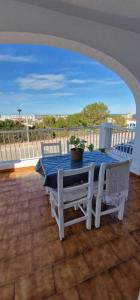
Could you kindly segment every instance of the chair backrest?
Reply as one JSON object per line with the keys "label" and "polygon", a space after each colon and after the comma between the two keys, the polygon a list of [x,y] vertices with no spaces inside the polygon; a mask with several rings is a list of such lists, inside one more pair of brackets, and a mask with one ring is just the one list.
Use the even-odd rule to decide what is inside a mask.
{"label": "chair backrest", "polygon": [[129,184],[129,173],[131,161],[129,160],[125,161],[110,164],[102,163],[101,165],[99,173],[98,190],[98,195],[102,196],[102,195],[105,189],[105,191],[107,196],[111,196],[109,195],[120,193],[126,191],[124,192],[128,192]]}
{"label": "chair backrest", "polygon": [[[76,194],[77,192],[84,189],[87,193],[87,195],[86,195],[88,198],[93,197],[94,183],[94,176],[95,164],[92,163],[91,165],[86,167],[75,169],[65,171],[63,170],[58,170],[57,182],[58,190],[58,201],[60,205],[63,201],[63,193],[65,192],[70,193],[74,192],[76,196]],[[73,185],[69,187],[63,187],[64,176],[65,177],[71,176],[75,175],[84,174],[87,173],[88,177],[88,178],[87,182],[76,183]]]}
{"label": "chair backrest", "polygon": [[54,143],[47,143],[41,142],[41,151],[42,157],[46,156],[57,155],[61,155],[62,153],[61,141]]}
{"label": "chair backrest", "polygon": [[67,153],[70,153],[71,145],[67,139]]}

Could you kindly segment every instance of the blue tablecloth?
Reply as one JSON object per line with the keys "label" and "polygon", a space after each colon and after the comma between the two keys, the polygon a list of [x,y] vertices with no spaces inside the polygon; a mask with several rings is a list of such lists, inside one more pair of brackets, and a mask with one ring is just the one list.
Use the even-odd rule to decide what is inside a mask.
{"label": "blue tablecloth", "polygon": [[[58,169],[62,169],[66,170],[79,168],[90,165],[90,164],[94,162],[96,164],[94,180],[96,181],[98,180],[99,170],[101,163],[105,162],[106,163],[116,163],[117,161],[106,154],[99,151],[94,151],[92,152],[85,152],[83,156],[83,160],[80,162],[76,162],[71,160],[71,155],[67,154],[59,156],[55,156],[47,157],[40,158],[36,166],[36,171],[38,172],[45,177],[44,184],[46,186],[54,188],[57,188],[57,173]],[[64,187],[67,186],[74,184],[72,183],[80,182],[81,180],[86,182],[87,180],[87,173],[84,174],[76,175],[65,177],[64,182]]]}

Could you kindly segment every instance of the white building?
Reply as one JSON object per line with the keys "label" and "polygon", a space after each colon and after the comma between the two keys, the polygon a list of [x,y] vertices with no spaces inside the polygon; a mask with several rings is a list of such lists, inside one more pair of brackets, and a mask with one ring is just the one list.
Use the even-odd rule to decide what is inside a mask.
{"label": "white building", "polygon": [[[5,121],[3,120],[9,119],[14,121],[19,120],[19,115],[17,114],[10,114],[12,115],[4,114],[6,115],[1,114],[0,116],[0,120]],[[20,116],[20,120],[26,120],[35,121],[35,115],[25,115],[21,114]]]}
{"label": "white building", "polygon": [[136,122],[137,122],[135,113],[129,113],[126,115],[124,115],[125,119],[126,119],[126,123],[128,128],[133,128],[131,129],[136,128]]}

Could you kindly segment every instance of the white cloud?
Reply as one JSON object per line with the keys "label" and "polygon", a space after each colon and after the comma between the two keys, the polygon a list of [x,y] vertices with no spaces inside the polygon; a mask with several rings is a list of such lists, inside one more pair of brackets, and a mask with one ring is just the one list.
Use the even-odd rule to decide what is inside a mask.
{"label": "white cloud", "polygon": [[87,84],[95,84],[110,85],[116,85],[124,83],[120,80],[108,79],[78,79],[76,78],[74,79],[69,80],[69,82],[75,84],[79,85],[82,84],[80,85]]}
{"label": "white cloud", "polygon": [[50,94],[50,96],[59,97],[68,96],[72,96],[76,95],[76,93],[66,92],[59,93],[58,91],[58,93],[54,93]]}
{"label": "white cloud", "polygon": [[55,90],[63,88],[65,84],[65,78],[63,74],[30,74],[29,76],[23,77],[17,79],[16,82],[22,90],[32,89],[33,90],[44,90],[46,89],[51,90]]}
{"label": "white cloud", "polygon": [[[86,78],[84,79],[79,77],[70,79],[66,78],[65,74],[59,73],[61,74],[30,74],[24,77],[17,78],[16,81],[20,89],[25,90],[34,90],[38,91],[43,90],[58,90],[64,88],[66,85],[71,87],[71,88],[75,86],[75,88],[82,85],[85,86],[89,86],[90,84],[99,85],[107,85],[109,86],[114,85],[118,85],[123,84],[123,81],[115,79],[109,78],[98,79]],[[64,92],[60,94],[54,94],[54,96],[66,96],[70,95],[68,92]]]}
{"label": "white cloud", "polygon": [[76,60],[72,62],[79,64],[80,65],[99,65],[102,63],[92,60]]}
{"label": "white cloud", "polygon": [[77,84],[83,84],[87,83],[87,80],[89,83],[89,80],[77,79],[73,79],[69,80],[70,83]]}
{"label": "white cloud", "polygon": [[0,61],[3,62],[13,62],[17,63],[15,62],[19,63],[17,62],[23,63],[21,62],[26,63],[31,63],[38,62],[38,60],[33,56],[20,56],[10,55],[4,54],[0,54]]}

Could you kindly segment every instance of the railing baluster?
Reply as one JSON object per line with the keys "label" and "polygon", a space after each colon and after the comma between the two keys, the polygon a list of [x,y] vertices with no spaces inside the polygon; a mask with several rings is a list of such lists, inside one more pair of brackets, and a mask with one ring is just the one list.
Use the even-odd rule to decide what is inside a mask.
{"label": "railing baluster", "polygon": [[[86,140],[88,145],[92,143],[94,144],[94,148],[95,150],[99,148],[99,135],[100,129],[99,131],[100,126],[87,126],[89,127],[65,128],[58,128],[36,129],[25,130],[5,131],[0,131],[0,157],[1,161],[15,160],[22,159],[40,157],[41,155],[41,149],[40,145],[41,141],[48,142],[52,142],[50,143],[61,141],[62,145],[62,152],[63,154],[67,152],[67,142],[72,134],[79,138]],[[135,139],[135,129],[121,128],[112,125],[112,137],[111,146],[118,155],[127,157],[129,153],[128,146],[124,144],[127,144]],[[130,154],[132,153],[133,144],[129,144]],[[56,152],[55,146],[52,146],[51,152]],[[123,144],[125,145],[121,147],[122,151],[119,150],[119,145]]]}

